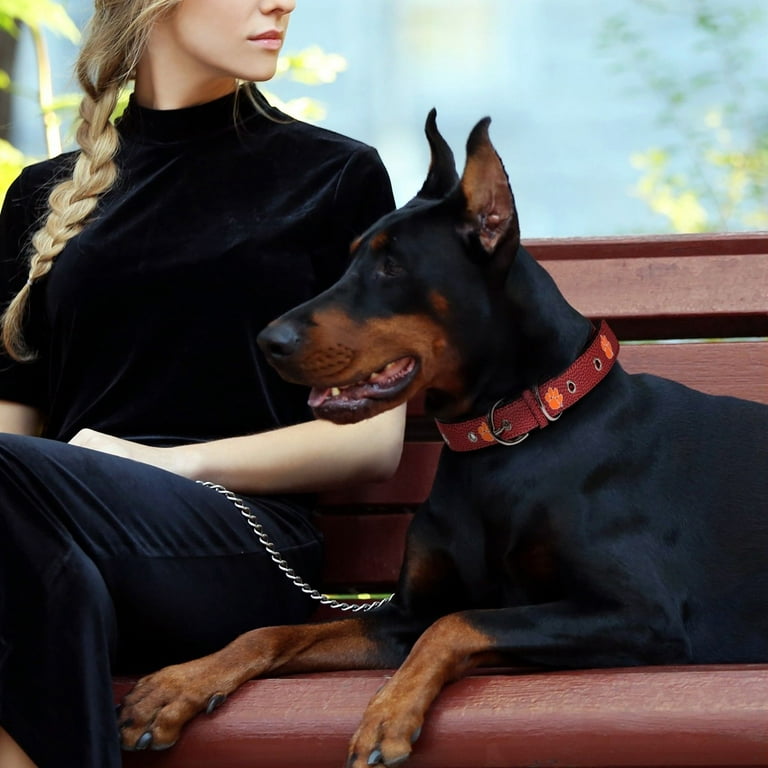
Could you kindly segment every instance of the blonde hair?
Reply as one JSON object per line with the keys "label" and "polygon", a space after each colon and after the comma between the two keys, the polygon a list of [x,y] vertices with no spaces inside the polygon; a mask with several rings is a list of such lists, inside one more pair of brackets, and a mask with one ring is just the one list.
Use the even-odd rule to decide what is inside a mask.
{"label": "blonde hair", "polygon": [[96,0],[94,15],[91,20],[74,69],[84,93],[79,112],[80,119],[76,135],[80,150],[76,157],[71,176],[53,187],[48,199],[48,210],[40,227],[32,237],[28,280],[8,306],[2,318],[2,342],[10,357],[20,361],[31,361],[36,355],[24,341],[23,326],[25,312],[32,284],[50,272],[54,261],[69,240],[82,230],[97,205],[99,198],[113,186],[117,178],[116,154],[119,147],[119,138],[111,117],[121,90],[133,77],[137,64],[145,49],[150,32],[155,22],[173,8],[181,0]]}

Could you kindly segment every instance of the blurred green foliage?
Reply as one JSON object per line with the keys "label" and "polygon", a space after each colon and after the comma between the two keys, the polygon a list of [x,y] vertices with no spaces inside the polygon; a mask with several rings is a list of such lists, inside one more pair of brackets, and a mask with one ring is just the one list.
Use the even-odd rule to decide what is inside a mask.
{"label": "blurred green foliage", "polygon": [[[52,0],[0,0],[0,29],[15,37],[19,34],[21,24],[28,27],[39,44],[44,44],[43,31],[47,30],[54,34],[62,36],[76,44],[79,40],[80,32],[62,5]],[[22,167],[35,159],[27,157],[7,141],[0,139],[0,198],[4,197],[7,187],[18,174]],[[48,104],[41,93],[36,95],[37,100],[41,107],[41,118],[45,124],[54,126],[58,123],[53,105]],[[14,92],[14,85],[8,73],[0,70],[0,88]],[[42,58],[41,66],[46,67],[45,51],[38,48],[38,58]],[[43,79],[47,76],[50,82],[50,72],[41,72]]]}
{"label": "blurred green foliage", "polygon": [[52,0],[0,0],[0,27],[14,36],[18,34],[20,23],[35,29],[47,29],[68,39],[75,44],[79,41],[80,33],[76,26],[62,5]]}
{"label": "blurred green foliage", "polygon": [[654,93],[658,106],[657,120],[668,138],[663,144],[636,151],[629,160],[641,173],[634,192],[665,219],[671,232],[723,231],[768,228],[768,76],[757,80],[750,74],[757,46],[766,44],[750,32],[765,27],[766,6],[759,0],[634,0],[637,8],[652,16],[654,29],[688,29],[694,42],[686,58],[688,66],[684,75],[674,63],[682,51],[643,31],[624,14],[611,15],[603,26],[602,48],[614,58],[615,70],[634,87]]}

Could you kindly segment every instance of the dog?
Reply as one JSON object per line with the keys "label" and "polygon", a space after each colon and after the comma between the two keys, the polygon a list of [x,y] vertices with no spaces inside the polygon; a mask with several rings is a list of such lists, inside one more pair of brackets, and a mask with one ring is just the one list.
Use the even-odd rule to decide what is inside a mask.
{"label": "dog", "polygon": [[489,118],[479,121],[468,138],[466,166],[459,180],[450,148],[439,133],[433,109],[425,124],[432,157],[427,179],[414,200],[383,218],[353,244],[351,266],[334,287],[271,323],[258,338],[263,351],[284,378],[311,387],[310,403],[318,417],[345,424],[369,418],[424,391],[426,412],[435,417],[446,441],[431,494],[411,524],[395,599],[372,613],[318,624],[264,628],[246,633],[212,656],[165,669],[140,681],[125,699],[122,711],[123,744],[128,748],[163,748],[175,742],[185,721],[212,708],[247,679],[271,674],[358,668],[399,668],[370,702],[349,748],[347,766],[398,765],[410,755],[429,707],[444,685],[479,665],[534,665],[563,668],[768,661],[768,524],[767,407],[744,400],[709,396],[655,376],[626,374],[618,361],[619,345],[607,324],[596,327],[567,303],[551,278],[521,246],[518,215],[506,172],[488,136]]}

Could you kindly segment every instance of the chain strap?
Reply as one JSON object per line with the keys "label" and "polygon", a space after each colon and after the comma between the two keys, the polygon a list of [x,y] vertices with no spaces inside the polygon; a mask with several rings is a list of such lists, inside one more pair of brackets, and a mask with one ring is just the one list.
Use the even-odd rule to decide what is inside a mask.
{"label": "chain strap", "polygon": [[323,605],[346,612],[366,612],[379,607],[389,602],[393,596],[371,602],[354,604],[336,600],[316,590],[300,578],[281,555],[250,508],[235,494],[219,484],[198,480],[196,482],[219,493],[228,499],[242,515],[273,561],[288,580],[309,597]]}

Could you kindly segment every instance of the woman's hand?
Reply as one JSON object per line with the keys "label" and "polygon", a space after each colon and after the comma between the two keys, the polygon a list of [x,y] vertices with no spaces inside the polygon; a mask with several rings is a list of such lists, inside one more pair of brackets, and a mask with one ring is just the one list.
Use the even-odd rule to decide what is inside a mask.
{"label": "woman's hand", "polygon": [[183,474],[182,467],[174,451],[168,448],[149,446],[116,437],[90,429],[81,429],[69,442],[75,445],[144,463],[178,474]]}

